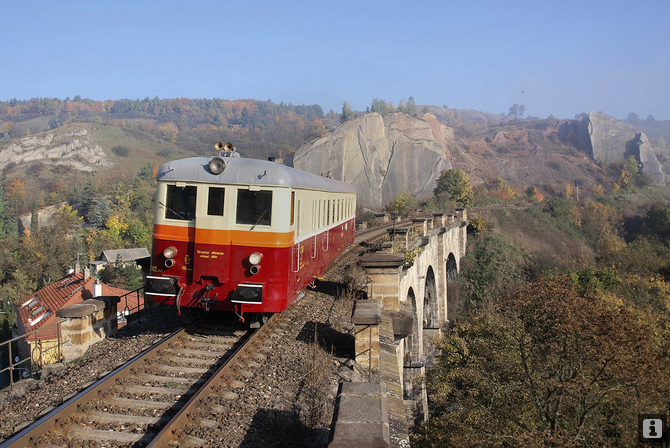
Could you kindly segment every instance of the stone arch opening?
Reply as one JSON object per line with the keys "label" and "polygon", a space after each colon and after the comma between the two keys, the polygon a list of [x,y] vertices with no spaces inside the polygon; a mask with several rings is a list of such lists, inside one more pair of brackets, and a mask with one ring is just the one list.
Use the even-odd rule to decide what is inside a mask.
{"label": "stone arch opening", "polygon": [[458,268],[456,259],[453,253],[449,253],[446,263],[447,293],[447,309],[446,318],[448,322],[453,314],[454,317],[462,311],[462,302],[460,299],[460,291],[456,280],[458,276]]}
{"label": "stone arch opening", "polygon": [[448,281],[455,280],[457,277],[458,273],[458,269],[456,259],[453,253],[449,253],[447,260],[446,267],[447,279]]}
{"label": "stone arch opening", "polygon": [[423,329],[430,329],[439,328],[439,321],[437,287],[433,268],[429,266],[425,279],[424,313],[423,314]]}
{"label": "stone arch opening", "polygon": [[421,384],[416,380],[424,373],[423,364],[421,361],[420,330],[414,289],[410,287],[407,293],[407,299],[408,311],[412,313],[413,319],[411,332],[404,339],[403,368],[403,375],[402,379],[403,391],[403,399],[408,403],[412,403],[411,406],[415,413],[418,409],[418,402],[422,396],[422,391]]}
{"label": "stone arch opening", "polygon": [[420,360],[420,353],[419,336],[417,322],[417,316],[416,297],[413,289],[411,286],[407,293],[407,302],[411,310],[413,320],[411,333],[406,336],[405,339],[403,359],[403,365],[407,367],[411,366],[411,364]]}

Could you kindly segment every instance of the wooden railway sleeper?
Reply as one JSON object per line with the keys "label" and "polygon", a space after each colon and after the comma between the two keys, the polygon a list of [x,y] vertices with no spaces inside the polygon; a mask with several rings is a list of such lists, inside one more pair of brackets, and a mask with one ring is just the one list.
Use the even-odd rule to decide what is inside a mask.
{"label": "wooden railway sleeper", "polygon": [[186,434],[183,434],[176,438],[180,446],[193,447],[202,447],[207,445],[207,440]]}

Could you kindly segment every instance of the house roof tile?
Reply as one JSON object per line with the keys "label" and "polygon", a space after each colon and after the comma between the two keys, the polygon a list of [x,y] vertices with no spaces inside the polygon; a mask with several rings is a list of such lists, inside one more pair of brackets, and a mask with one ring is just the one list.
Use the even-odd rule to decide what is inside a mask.
{"label": "house roof tile", "polygon": [[[96,279],[92,277],[87,277],[82,273],[71,274],[51,284],[29,296],[22,302],[15,304],[19,334],[24,334],[49,325],[57,321],[56,311],[76,303],[93,298],[93,289]],[[108,296],[122,296],[130,292],[120,288],[116,288],[100,283],[102,287],[101,295]],[[45,327],[45,334],[38,336],[43,339],[56,336],[57,330],[56,326]]]}
{"label": "house roof tile", "polygon": [[115,263],[117,259],[117,256],[121,255],[121,261],[125,262],[129,261],[133,261],[150,256],[148,249],[144,248],[133,248],[129,249],[109,250],[103,250],[100,256],[100,260],[105,261],[108,263]]}

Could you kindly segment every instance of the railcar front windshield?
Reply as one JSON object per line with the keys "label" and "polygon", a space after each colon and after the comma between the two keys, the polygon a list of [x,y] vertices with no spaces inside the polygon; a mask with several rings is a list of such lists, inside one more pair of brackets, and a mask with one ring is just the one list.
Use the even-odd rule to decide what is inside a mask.
{"label": "railcar front windshield", "polygon": [[237,208],[236,223],[239,224],[263,225],[270,226],[272,213],[272,191],[264,190],[258,191],[242,190],[238,190],[237,201]]}
{"label": "railcar front windshield", "polygon": [[197,188],[194,186],[186,186],[180,187],[173,185],[168,185],[167,190],[167,195],[165,205],[165,219],[191,220],[195,219],[195,208],[197,200]]}
{"label": "railcar front windshield", "polygon": [[207,210],[207,214],[211,216],[224,216],[224,211],[225,189],[218,187],[209,187],[208,199]]}

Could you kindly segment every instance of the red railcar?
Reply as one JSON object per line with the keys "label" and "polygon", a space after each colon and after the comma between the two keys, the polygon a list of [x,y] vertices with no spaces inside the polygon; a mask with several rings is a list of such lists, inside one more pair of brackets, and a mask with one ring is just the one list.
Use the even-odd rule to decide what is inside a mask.
{"label": "red railcar", "polygon": [[145,282],[146,293],[154,301],[184,307],[233,311],[241,317],[246,313],[275,313],[286,309],[314,279],[320,277],[328,266],[354,241],[356,195],[354,187],[347,183],[303,172],[274,162],[243,158],[229,145],[216,145],[224,149],[218,157],[199,157],[173,161],[161,166],[157,178],[151,271]]}

